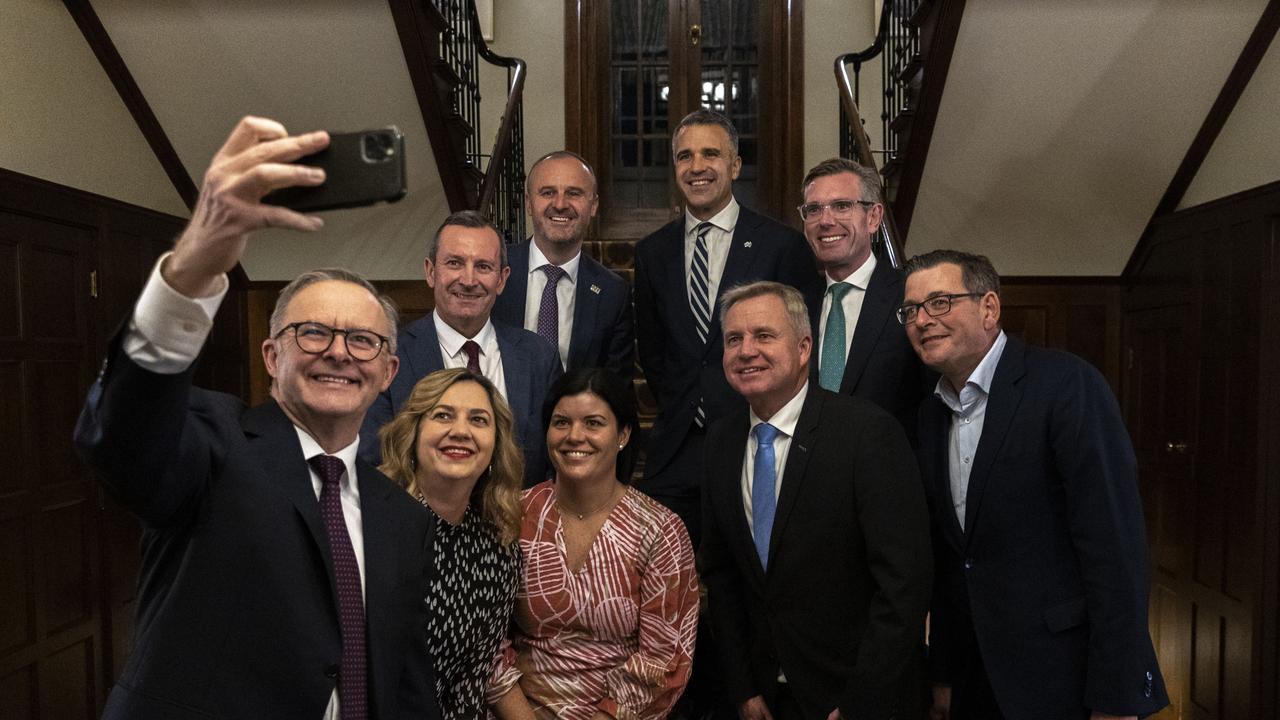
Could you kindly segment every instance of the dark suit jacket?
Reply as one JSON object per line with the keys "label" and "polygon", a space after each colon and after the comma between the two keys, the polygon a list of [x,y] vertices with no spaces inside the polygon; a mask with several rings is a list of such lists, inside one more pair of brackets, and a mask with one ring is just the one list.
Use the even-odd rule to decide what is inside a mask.
{"label": "dark suit jacket", "polygon": [[692,426],[695,410],[701,397],[708,423],[745,408],[745,403],[728,385],[722,368],[723,342],[718,312],[720,295],[733,286],[753,280],[774,280],[800,289],[812,314],[821,299],[822,285],[811,250],[800,233],[742,207],[720,282],[706,344],[699,339],[689,303],[684,262],[684,215],[643,239],[636,247],[635,272],[636,330],[640,363],[659,410],[646,447],[645,492],[696,496],[702,468],[674,468],[662,476]]}
{"label": "dark suit jacket", "polygon": [[1010,336],[993,376],[983,429],[966,493],[966,531],[962,531],[951,500],[947,454],[950,411],[934,397],[923,403],[920,415],[920,463],[933,517],[937,581],[931,633],[931,663],[936,681],[949,682],[977,641],[995,697],[1006,717],[1082,718],[1090,709],[1121,715],[1154,713],[1168,702],[1148,632],[1149,567],[1133,450],[1112,391],[1095,368],[1071,354],[1034,348]]}
{"label": "dark suit jacket", "polygon": [[[525,486],[531,486],[545,479],[547,466],[544,429],[541,416],[543,404],[548,388],[564,372],[557,353],[544,339],[519,327],[513,327],[494,321],[494,326],[500,353],[506,389],[506,399],[511,408],[517,428],[517,439],[525,458]],[[376,466],[381,460],[377,431],[393,418],[420,379],[444,367],[432,313],[401,328],[398,338],[397,352],[401,365],[388,390],[381,393],[367,413],[361,433],[360,456]]]}
{"label": "dark suit jacket", "polygon": [[[936,384],[938,376],[925,368],[912,348],[903,327],[894,316],[904,297],[904,280],[900,272],[885,260],[879,259],[873,272],[866,292],[850,346],[847,350],[846,363],[839,392],[864,398],[884,409],[898,419],[912,444],[916,444],[917,411],[922,400],[929,395]],[[811,365],[811,380],[816,384],[818,377],[818,364],[815,360]],[[814,351],[816,359],[819,338],[815,338]]]}
{"label": "dark suit jacket", "polygon": [[750,422],[746,410],[713,425],[706,440],[708,478],[703,487],[704,538],[701,549],[702,575],[709,591],[710,611],[727,699],[736,705],[757,694],[771,704],[780,666],[806,717],[823,718],[838,705],[844,717],[877,720],[892,716],[911,660],[923,641],[924,618],[930,593],[931,559],[927,512],[915,462],[903,432],[888,414],[864,400],[830,393],[810,383],[787,458],[772,532],[767,573],[762,569],[746,520],[741,488],[741,476]]}
{"label": "dark suit jacket", "polygon": [[[580,255],[569,349],[568,369],[599,367],[609,369],[628,381],[635,375],[635,354],[632,315],[629,291],[625,280],[584,252]],[[524,327],[531,239],[508,248],[511,273],[503,293],[499,295],[492,311],[492,319],[516,327]]]}
{"label": "dark suit jacket", "polygon": [[[143,521],[142,562],[133,648],[103,711],[105,718],[320,718],[334,688],[342,651],[330,549],[307,465],[293,425],[274,402],[247,409],[234,397],[190,387],[191,372],[164,376],[141,369],[118,349],[118,339],[100,376],[91,389],[74,433],[77,448],[113,495]],[[426,640],[425,596],[433,525],[422,507],[375,469],[361,462],[357,470],[363,523],[371,718],[438,717]]]}

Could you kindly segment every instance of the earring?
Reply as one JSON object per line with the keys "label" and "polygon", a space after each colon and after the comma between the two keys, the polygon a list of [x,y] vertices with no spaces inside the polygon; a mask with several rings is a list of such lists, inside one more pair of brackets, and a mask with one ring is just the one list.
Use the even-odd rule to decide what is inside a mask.
{"label": "earring", "polygon": [[618,449],[621,450],[625,447],[625,443],[621,443],[618,445]]}

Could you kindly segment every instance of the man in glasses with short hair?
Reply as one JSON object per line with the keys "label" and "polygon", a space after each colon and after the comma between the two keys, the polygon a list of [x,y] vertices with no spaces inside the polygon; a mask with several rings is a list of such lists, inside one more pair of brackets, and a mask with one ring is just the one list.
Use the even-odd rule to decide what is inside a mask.
{"label": "man in glasses with short hair", "polygon": [[367,408],[397,373],[395,308],[362,277],[341,269],[308,271],[280,293],[261,352],[272,381],[268,402],[247,409],[237,398],[192,387],[192,367],[229,285],[226,275],[239,261],[253,231],[270,226],[315,231],[323,221],[259,201],[274,188],[319,185],[325,173],[291,162],[328,146],[325,132],[291,136],[275,121],[249,117],[240,122],[211,163],[192,218],[170,253],[160,258],[125,327],[110,342],[106,362],[90,390],[75,431],[75,446],[112,494],[143,522],[142,557],[133,648],[106,702],[104,718],[212,717],[324,719],[438,717],[424,613],[433,526],[416,502],[372,466],[358,460],[359,430]]}
{"label": "man in glasses with short hair", "polygon": [[806,238],[823,272],[826,288],[819,311],[811,378],[826,390],[867,399],[896,416],[914,446],[917,407],[932,385],[933,376],[922,368],[894,314],[903,293],[901,272],[872,252],[872,239],[879,230],[884,212],[878,173],[851,160],[836,157],[821,162],[808,172],[802,184],[803,202],[798,208]]}
{"label": "man in glasses with short hair", "polygon": [[987,257],[939,249],[912,259],[906,265],[905,297],[896,314],[925,365],[941,373],[935,392],[920,408],[919,460],[933,525],[935,577],[930,639],[930,667],[934,689],[933,717],[960,720],[1027,718],[1054,720],[1133,718],[1154,713],[1169,703],[1148,632],[1149,567],[1135,456],[1114,395],[1098,369],[1072,354],[1033,347],[1001,331],[999,278]]}

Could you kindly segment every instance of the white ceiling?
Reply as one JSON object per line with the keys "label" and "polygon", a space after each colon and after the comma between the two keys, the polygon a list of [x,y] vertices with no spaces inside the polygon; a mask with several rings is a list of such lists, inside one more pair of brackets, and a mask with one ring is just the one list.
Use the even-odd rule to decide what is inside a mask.
{"label": "white ceiling", "polygon": [[[965,247],[989,254],[1003,273],[1017,275],[1115,275],[1120,272],[1263,10],[1266,0],[968,0],[924,174],[907,247],[910,254],[941,246]],[[210,158],[241,114],[274,116],[293,130],[350,130],[396,123],[406,134],[410,193],[400,204],[327,214],[325,231],[313,236],[263,232],[251,245],[243,265],[254,280],[284,279],[315,265],[345,265],[380,280],[421,278],[422,245],[448,211],[388,5],[382,0],[162,0],[93,0],[94,7],[192,178],[198,183]],[[0,166],[177,215],[186,210],[62,4],[44,0],[5,0],[0,47]],[[1280,105],[1280,49],[1272,48],[1218,140],[1183,204],[1193,204],[1280,179],[1280,143],[1275,138],[1274,108]],[[508,0],[495,6],[496,51],[530,59],[527,160],[563,143],[562,12],[547,12],[547,0]],[[806,134],[827,143],[835,117],[829,61],[823,61],[806,93]],[[844,17],[831,1],[809,0],[811,21]],[[806,44],[806,63],[815,63],[811,46],[853,45],[814,31]],[[486,98],[497,95],[486,78]],[[482,135],[492,140],[492,121]]]}
{"label": "white ceiling", "polygon": [[1264,0],[1226,0],[1210,3],[1188,0],[967,0],[909,234],[908,254],[941,247],[961,247],[986,253],[1003,275],[1119,275],[1266,5]]}

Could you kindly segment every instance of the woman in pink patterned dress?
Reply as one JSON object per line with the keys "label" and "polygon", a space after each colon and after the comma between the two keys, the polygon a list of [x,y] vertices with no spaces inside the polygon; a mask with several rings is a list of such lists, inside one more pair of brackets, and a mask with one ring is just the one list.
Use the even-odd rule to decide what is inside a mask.
{"label": "woman in pink patterned dress", "polygon": [[638,422],[629,387],[605,370],[571,371],[552,387],[544,409],[549,454],[557,476],[524,492],[520,544],[525,559],[509,643],[505,646],[489,690],[491,706],[502,720],[551,719],[586,720],[666,717],[688,680],[696,632],[699,596],[693,553],[685,528],[676,515],[619,479],[629,478],[633,459],[629,441]]}

